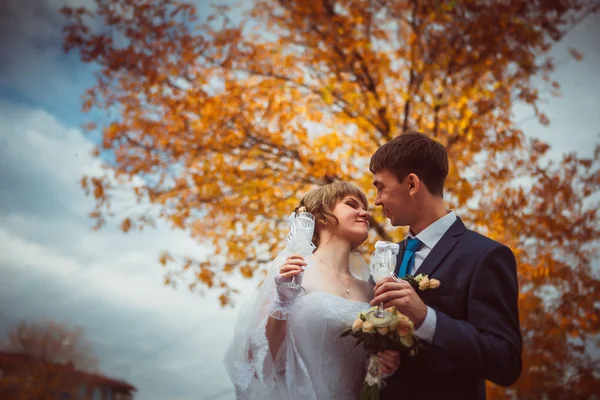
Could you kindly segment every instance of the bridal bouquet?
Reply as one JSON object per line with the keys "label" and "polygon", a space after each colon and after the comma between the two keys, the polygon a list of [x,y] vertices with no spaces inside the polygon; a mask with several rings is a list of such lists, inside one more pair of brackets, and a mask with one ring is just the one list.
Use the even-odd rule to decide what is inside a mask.
{"label": "bridal bouquet", "polygon": [[[365,312],[361,312],[351,327],[342,332],[341,337],[351,336],[356,339],[356,346],[362,344],[364,348],[369,354],[367,373],[363,382],[361,393],[361,400],[375,400],[380,398],[380,392],[382,384],[382,374],[377,353],[386,350],[398,350],[403,355],[407,354],[411,356],[415,355],[420,343],[413,335],[414,326],[411,320],[393,307],[386,308],[375,306]],[[394,273],[400,245],[384,241],[378,241],[375,245],[375,250],[371,257],[369,269],[374,281],[378,283],[389,277],[406,280],[415,290],[426,290],[437,289],[440,285],[440,281],[421,274],[415,276],[409,275],[400,278]]]}
{"label": "bridal bouquet", "polygon": [[360,399],[371,400],[379,399],[382,382],[382,374],[377,353],[386,350],[396,350],[414,355],[417,347],[417,339],[413,336],[414,326],[409,318],[397,311],[393,306],[384,310],[375,306],[365,312],[360,313],[351,327],[342,332],[341,337],[352,336],[357,340],[355,346],[362,344],[364,348],[369,354],[367,373],[363,382]]}

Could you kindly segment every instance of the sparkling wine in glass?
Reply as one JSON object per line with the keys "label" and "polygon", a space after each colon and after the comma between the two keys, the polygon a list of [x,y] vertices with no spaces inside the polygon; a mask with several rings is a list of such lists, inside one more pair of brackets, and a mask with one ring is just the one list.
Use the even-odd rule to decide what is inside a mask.
{"label": "sparkling wine in glass", "polygon": [[[383,246],[380,249],[376,244],[376,249],[372,254],[370,261],[369,269],[374,281],[378,283],[387,277],[394,276],[394,272],[396,267],[396,255],[389,247]],[[375,312],[375,316],[378,318],[384,317],[387,312],[383,308],[383,302]],[[388,244],[390,243],[384,242],[381,244]]]}
{"label": "sparkling wine in glass", "polygon": [[[312,254],[314,250],[314,246],[312,243],[312,239],[315,226],[315,218],[311,213],[305,212],[297,212],[291,222],[290,232],[288,235],[289,247],[291,252],[300,254],[302,257],[306,258]],[[280,290],[286,295],[298,297],[306,294],[306,290],[301,285],[296,282],[297,275],[292,278],[291,282],[285,283],[281,286]]]}
{"label": "sparkling wine in glass", "polygon": [[389,248],[384,248],[380,249],[376,248],[371,257],[369,266],[370,272],[375,282],[378,283],[387,277],[394,276],[394,272],[396,267],[396,254]]}

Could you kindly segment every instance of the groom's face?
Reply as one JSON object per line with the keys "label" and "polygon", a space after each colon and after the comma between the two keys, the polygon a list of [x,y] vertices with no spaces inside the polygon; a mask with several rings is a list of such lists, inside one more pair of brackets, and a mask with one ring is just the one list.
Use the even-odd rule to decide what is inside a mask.
{"label": "groom's face", "polygon": [[411,224],[411,217],[415,215],[412,209],[412,205],[409,182],[404,181],[400,183],[394,174],[387,170],[384,170],[374,174],[373,183],[377,190],[377,196],[374,204],[383,208],[384,215],[390,219],[390,223],[394,226],[406,226]]}

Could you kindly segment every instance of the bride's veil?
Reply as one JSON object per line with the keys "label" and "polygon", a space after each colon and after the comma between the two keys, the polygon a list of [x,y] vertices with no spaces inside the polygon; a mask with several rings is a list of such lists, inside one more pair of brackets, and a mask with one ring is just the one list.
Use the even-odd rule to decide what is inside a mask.
{"label": "bride's veil", "polygon": [[[306,371],[294,340],[294,333],[286,323],[285,337],[275,358],[271,355],[266,335],[266,325],[270,315],[277,315],[277,311],[293,313],[297,303],[286,309],[277,304],[274,278],[279,272],[279,267],[284,264],[285,260],[291,253],[287,246],[270,264],[266,278],[255,295],[250,298],[240,309],[234,332],[234,337],[226,354],[224,361],[225,366],[231,380],[235,387],[237,398],[263,398],[265,393],[280,393],[279,398],[286,398],[287,380],[299,389],[311,387],[310,379]],[[310,393],[307,398],[311,398]]]}

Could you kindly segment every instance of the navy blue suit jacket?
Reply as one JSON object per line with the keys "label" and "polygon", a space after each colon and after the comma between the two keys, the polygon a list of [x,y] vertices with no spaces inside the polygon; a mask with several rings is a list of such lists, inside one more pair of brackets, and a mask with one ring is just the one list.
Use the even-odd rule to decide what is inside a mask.
{"label": "navy blue suit jacket", "polygon": [[[387,386],[382,393],[382,400],[401,399],[418,400],[448,398],[466,400],[485,400],[485,379],[504,386],[512,385],[520,376],[522,365],[521,357],[522,347],[518,309],[518,288],[515,257],[508,247],[466,228],[459,217],[426,257],[417,272],[442,281],[440,287],[434,290],[417,291],[424,303],[436,311],[437,319],[435,334],[432,344],[421,350],[417,356],[404,362],[394,375],[387,379]],[[401,242],[397,266],[401,263],[406,242]]]}

